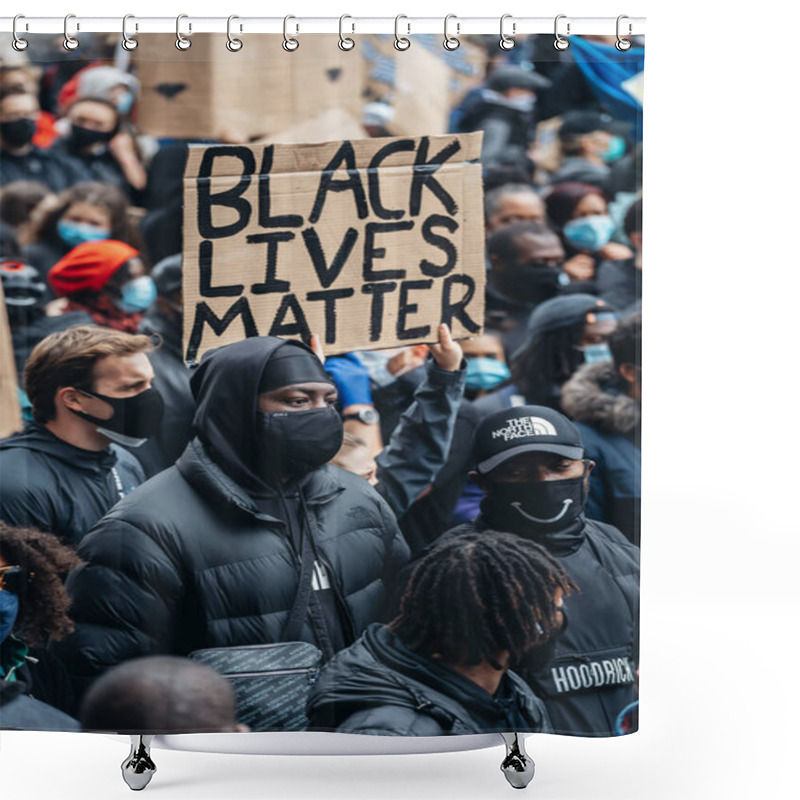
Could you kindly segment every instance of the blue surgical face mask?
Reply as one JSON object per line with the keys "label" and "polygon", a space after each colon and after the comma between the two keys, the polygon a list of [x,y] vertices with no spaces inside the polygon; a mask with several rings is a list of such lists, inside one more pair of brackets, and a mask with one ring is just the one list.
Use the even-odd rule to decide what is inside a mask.
{"label": "blue surgical face mask", "polygon": [[12,631],[17,618],[19,607],[19,600],[16,594],[5,590],[0,590],[0,642],[5,641],[8,636]]}
{"label": "blue surgical face mask", "polygon": [[607,343],[603,342],[584,346],[579,348],[582,352],[584,356],[584,363],[591,364],[603,362],[609,362],[613,361],[612,353]]}
{"label": "blue surgical face mask", "polygon": [[135,98],[131,92],[127,92],[120,96],[116,103],[117,109],[121,115],[125,115],[129,113],[132,107]]}
{"label": "blue surgical face mask", "polygon": [[510,371],[507,365],[495,358],[481,357],[467,358],[467,367],[465,388],[470,391],[484,391],[493,389],[510,377]]}
{"label": "blue surgical face mask", "polygon": [[609,215],[593,215],[569,221],[564,227],[563,232],[565,237],[570,244],[577,249],[585,251],[594,252],[602,248],[610,239],[616,226]]}
{"label": "blue surgical face mask", "polygon": [[64,244],[70,247],[75,247],[83,243],[109,239],[111,234],[109,229],[100,227],[85,223],[75,223],[60,219],[57,223],[57,231]]}
{"label": "blue surgical face mask", "polygon": [[625,154],[626,148],[626,143],[623,137],[616,135],[611,135],[609,143],[605,152],[601,154],[601,157],[604,162],[608,164],[615,162]]}
{"label": "blue surgical face mask", "polygon": [[156,300],[157,290],[154,282],[150,276],[142,276],[125,283],[121,289],[121,298],[115,300],[116,306],[126,313],[143,312]]}

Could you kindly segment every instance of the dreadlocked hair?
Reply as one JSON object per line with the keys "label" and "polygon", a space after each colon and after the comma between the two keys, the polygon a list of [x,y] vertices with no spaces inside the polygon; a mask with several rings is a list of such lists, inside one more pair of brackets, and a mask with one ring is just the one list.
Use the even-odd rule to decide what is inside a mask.
{"label": "dreadlocked hair", "polygon": [[580,321],[574,325],[543,333],[535,337],[526,348],[514,361],[511,368],[512,379],[529,404],[551,406],[553,401],[551,386],[562,386],[572,375],[583,361],[583,354],[576,348],[584,333],[585,321]]}
{"label": "dreadlocked hair", "polygon": [[49,638],[59,641],[74,630],[74,625],[68,614],[70,599],[63,584],[62,575],[82,563],[73,550],[61,542],[55,535],[30,528],[14,528],[0,521],[0,554],[9,566],[20,566],[28,575],[25,593],[21,598],[19,615],[14,632],[29,645],[36,646],[45,644]]}
{"label": "dreadlocked hair", "polygon": [[562,620],[556,605],[557,589],[566,594],[577,588],[561,565],[542,546],[514,535],[490,530],[456,536],[437,546],[424,557],[414,569],[400,604],[400,612],[389,626],[408,648],[430,657],[437,653],[446,664],[475,665],[486,661],[499,670],[496,658],[501,651],[510,651],[510,663],[517,663],[530,646],[543,643],[561,628]]}

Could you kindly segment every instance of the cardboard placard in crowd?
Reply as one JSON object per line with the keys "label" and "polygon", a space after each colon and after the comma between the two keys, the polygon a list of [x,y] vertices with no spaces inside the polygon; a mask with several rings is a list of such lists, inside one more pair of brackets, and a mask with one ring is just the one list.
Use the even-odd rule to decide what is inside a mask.
{"label": "cardboard placard in crowd", "polygon": [[449,108],[441,99],[447,97],[451,78],[451,70],[443,60],[424,49],[420,48],[411,58],[403,58],[404,53],[398,53],[396,60],[395,88],[393,103],[395,111],[394,117],[386,126],[393,135],[445,134],[448,129]]}
{"label": "cardboard placard in crowd", "polygon": [[337,108],[327,110],[308,120],[303,121],[279,133],[265,137],[254,144],[287,143],[313,143],[349,139],[360,139],[366,136],[364,129],[358,121],[346,110]]}
{"label": "cardboard placard in crowd", "polygon": [[0,283],[0,438],[5,438],[22,429],[23,421],[18,391],[18,386],[12,340],[2,285]]}
{"label": "cardboard placard in crowd", "polygon": [[448,322],[456,339],[482,332],[485,278],[483,205],[480,154],[482,133],[430,137],[347,140],[316,144],[191,146],[184,178],[183,258],[184,268],[184,357],[188,364],[200,360],[205,351],[255,334],[308,339],[313,332],[319,334],[327,354],[437,341],[437,324]]}
{"label": "cardboard placard in crowd", "polygon": [[[361,117],[364,60],[338,49],[338,36],[316,34],[300,37],[301,46],[289,54],[282,47],[283,37],[278,35],[242,36],[243,46],[237,53],[226,49],[227,36],[220,34],[195,34],[189,49],[180,52],[174,45],[175,37],[169,34],[150,34],[141,38],[133,56],[135,70],[141,82],[141,91],[136,108],[136,121],[141,133],[162,137],[240,141],[263,137],[283,131],[333,108],[343,109],[356,119]],[[247,78],[243,79],[243,63]]]}

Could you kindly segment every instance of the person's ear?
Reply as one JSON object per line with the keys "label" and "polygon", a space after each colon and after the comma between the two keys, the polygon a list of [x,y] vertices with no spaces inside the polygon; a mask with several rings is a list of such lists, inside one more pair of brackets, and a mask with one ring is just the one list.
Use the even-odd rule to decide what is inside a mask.
{"label": "person's ear", "polygon": [[84,411],[83,404],[85,396],[72,387],[62,387],[56,391],[55,402],[56,405],[62,404],[73,411]]}
{"label": "person's ear", "polygon": [[483,491],[487,494],[489,491],[489,482],[485,476],[474,470],[473,470],[468,473],[469,479]]}
{"label": "person's ear", "polygon": [[590,459],[585,459],[586,467],[584,478],[584,484],[588,489],[589,479],[591,473],[596,465],[596,462]]}
{"label": "person's ear", "polygon": [[618,372],[627,383],[632,385],[636,383],[637,379],[637,370],[635,365],[628,363],[623,363],[618,368]]}

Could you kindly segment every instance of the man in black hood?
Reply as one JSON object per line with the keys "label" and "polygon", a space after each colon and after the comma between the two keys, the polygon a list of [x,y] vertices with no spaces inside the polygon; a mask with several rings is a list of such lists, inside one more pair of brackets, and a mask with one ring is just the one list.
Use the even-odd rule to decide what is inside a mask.
{"label": "man in black hood", "polygon": [[57,649],[75,678],[88,680],[119,662],[155,653],[185,655],[197,649],[302,640],[316,645],[326,658],[349,644],[381,613],[388,581],[409,558],[408,548],[387,505],[362,478],[326,464],[342,444],[342,422],[335,407],[336,389],[316,356],[303,344],[271,337],[254,337],[208,352],[190,381],[197,407],[192,426],[196,435],[174,466],[158,474],[98,523],[79,549],[85,564],[71,573],[66,584],[74,600],[72,611],[77,631]]}
{"label": "man in black hood", "polygon": [[583,443],[575,426],[561,414],[545,406],[520,406],[490,414],[477,428],[474,451],[477,471],[472,474],[473,480],[486,492],[478,518],[445,534],[446,538],[477,532],[503,531],[540,544],[562,564],[579,591],[569,599],[569,623],[549,663],[520,667],[519,672],[544,701],[555,733],[604,737],[615,734],[616,715],[636,699],[639,583],[638,551],[615,527],[586,518],[584,513],[589,476],[595,463],[584,459]]}

